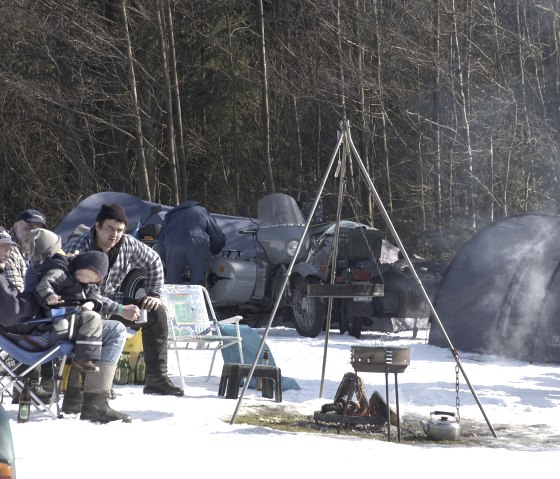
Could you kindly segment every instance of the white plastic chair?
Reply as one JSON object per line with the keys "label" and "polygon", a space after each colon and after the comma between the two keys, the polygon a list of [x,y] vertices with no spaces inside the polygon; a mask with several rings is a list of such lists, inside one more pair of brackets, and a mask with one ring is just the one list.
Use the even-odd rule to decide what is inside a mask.
{"label": "white plastic chair", "polygon": [[[208,374],[206,381],[210,379],[217,351],[236,345],[238,346],[241,360],[243,364],[242,339],[239,324],[243,316],[236,316],[226,319],[218,320],[212,305],[208,291],[203,286],[183,284],[165,284],[162,299],[168,311],[169,331],[168,340],[169,348],[175,351],[182,386],[185,387],[179,355],[179,349],[206,350],[212,350],[213,352]],[[235,324],[236,336],[222,335],[219,325]]]}

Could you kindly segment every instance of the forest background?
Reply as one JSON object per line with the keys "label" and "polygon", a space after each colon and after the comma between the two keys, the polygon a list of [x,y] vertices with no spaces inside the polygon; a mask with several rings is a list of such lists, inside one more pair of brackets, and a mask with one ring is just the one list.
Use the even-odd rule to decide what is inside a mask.
{"label": "forest background", "polygon": [[[242,202],[256,214],[257,199],[272,192],[287,192],[301,203],[314,200],[334,151],[341,122],[348,120],[356,148],[403,243],[417,252],[442,260],[449,259],[474,232],[499,218],[531,210],[558,214],[560,119],[560,0],[2,0],[0,7],[0,169],[0,222],[9,228],[19,212],[32,206],[43,210],[53,228],[80,201],[95,191],[125,191],[147,200],[173,205],[185,199],[198,199],[212,212],[234,215]],[[348,161],[341,216],[385,229],[385,223],[354,161]],[[335,218],[339,186],[334,174],[328,176],[321,202],[325,222]]]}

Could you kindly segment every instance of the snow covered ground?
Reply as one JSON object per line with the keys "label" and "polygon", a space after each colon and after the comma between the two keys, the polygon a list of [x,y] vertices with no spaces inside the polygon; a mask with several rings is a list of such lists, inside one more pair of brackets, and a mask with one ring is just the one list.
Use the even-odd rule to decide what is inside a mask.
{"label": "snow covered ground", "polygon": [[[461,364],[498,439],[494,437],[462,374],[460,374],[460,411],[463,436],[457,442],[440,444],[427,441],[420,431],[417,441],[396,442],[396,428],[392,427],[392,443],[382,439],[338,435],[335,428],[314,428],[313,413],[332,400],[345,372],[351,371],[350,354],[351,346],[399,346],[411,348],[411,365],[398,376],[403,440],[436,410],[455,412],[455,364],[450,350],[426,345],[427,331],[421,330],[415,340],[410,332],[390,333],[364,332],[360,340],[333,330],[329,336],[323,397],[319,397],[325,342],[324,333],[313,339],[300,337],[293,329],[282,326],[269,330],[267,342],[283,375],[296,379],[302,390],[284,390],[282,404],[262,397],[253,389],[248,389],[242,402],[217,396],[222,361],[219,354],[211,381],[204,382],[212,353],[197,351],[180,352],[187,385],[186,396],[182,398],[143,395],[141,386],[116,386],[117,398],[111,403],[114,408],[128,413],[134,418],[131,424],[115,423],[101,425],[80,421],[76,416],[54,421],[34,410],[28,423],[18,425],[16,405],[4,404],[12,423],[18,479],[57,478],[181,478],[199,474],[209,477],[223,476],[229,479],[257,476],[271,478],[299,476],[305,472],[317,477],[346,477],[388,475],[423,477],[522,477],[539,473],[559,473],[560,466],[560,365],[535,364],[469,353],[461,353]],[[310,432],[282,432],[266,427],[246,425],[237,420],[245,413],[272,413],[276,408],[309,417]],[[375,389],[385,396],[385,374],[359,373],[369,397]],[[169,364],[172,378],[179,379],[174,357],[170,352]],[[394,409],[393,375],[389,375],[390,403]],[[236,420],[230,425],[237,406]]]}

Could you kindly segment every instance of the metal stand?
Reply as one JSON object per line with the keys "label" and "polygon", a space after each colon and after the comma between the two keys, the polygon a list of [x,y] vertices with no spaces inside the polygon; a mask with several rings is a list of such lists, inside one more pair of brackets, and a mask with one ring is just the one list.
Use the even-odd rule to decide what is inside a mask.
{"label": "metal stand", "polygon": [[[339,434],[344,423],[345,422],[348,403],[351,401],[354,394],[356,382],[357,372],[381,372],[379,371],[373,371],[369,368],[363,368],[365,369],[359,368],[354,368],[356,375],[353,380],[351,389],[352,393],[347,399],[344,405],[343,413],[336,432]],[[386,413],[388,431],[387,432],[387,441],[391,442],[391,410],[389,400],[389,382],[388,380],[389,372],[388,369],[385,373],[385,391]],[[397,372],[394,373],[395,379],[395,396],[397,420],[397,441],[401,443],[400,416],[399,400],[398,391],[398,383]]]}
{"label": "metal stand", "polygon": [[[460,370],[493,436],[497,439],[497,435],[491,424],[459,360],[456,351],[443,326],[428,294],[425,289],[406,250],[393,224],[366,168],[363,163],[351,137],[349,123],[347,119],[341,126],[337,141],[308,216],[303,233],[302,238],[308,233],[312,219],[329,176],[335,163],[340,147],[343,146],[343,155],[339,160],[335,175],[340,173],[342,178],[346,165],[346,160],[354,159],[369,190],[379,209],[392,236],[400,250],[430,310],[433,323],[439,328],[455,358],[456,364]],[[241,404],[249,382],[253,375],[257,361],[263,349],[269,331],[285,290],[297,257],[301,250],[303,242],[299,241],[293,258],[285,273],[283,282],[279,290],[266,327],[257,353],[233,414],[229,424],[233,424]],[[322,396],[326,365],[330,320],[332,309],[332,298],[329,298],[321,379],[320,386],[320,398]],[[339,197],[337,211],[337,222],[335,230],[335,242],[333,246],[335,254],[337,253],[340,213],[340,204],[342,188],[339,184]]]}
{"label": "metal stand", "polygon": [[[398,393],[398,383],[397,374],[399,373],[394,373],[395,381],[395,395],[397,419],[397,440],[400,444],[401,439],[400,420],[400,415]],[[386,396],[385,398],[387,406],[386,412],[387,410],[388,437],[387,441],[391,441],[391,425],[390,412],[389,397],[388,372],[385,373],[386,392]]]}

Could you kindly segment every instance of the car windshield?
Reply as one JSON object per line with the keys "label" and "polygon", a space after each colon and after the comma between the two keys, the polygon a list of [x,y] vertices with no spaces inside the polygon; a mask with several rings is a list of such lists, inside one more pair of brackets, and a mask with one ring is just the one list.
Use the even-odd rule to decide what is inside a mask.
{"label": "car windshield", "polygon": [[295,200],[290,196],[280,193],[276,193],[267,196],[261,199],[258,204],[258,218],[262,225],[276,226],[281,225],[304,225],[305,221],[301,212]]}

